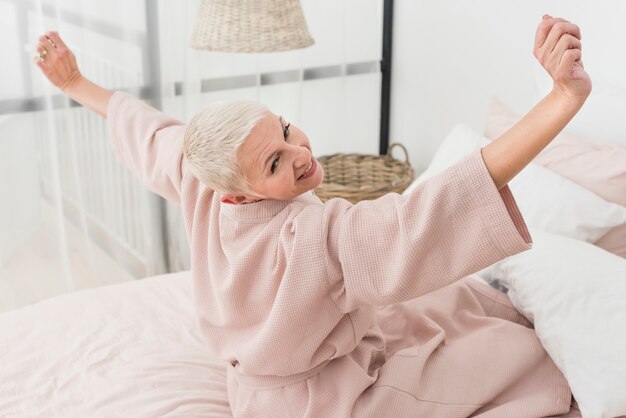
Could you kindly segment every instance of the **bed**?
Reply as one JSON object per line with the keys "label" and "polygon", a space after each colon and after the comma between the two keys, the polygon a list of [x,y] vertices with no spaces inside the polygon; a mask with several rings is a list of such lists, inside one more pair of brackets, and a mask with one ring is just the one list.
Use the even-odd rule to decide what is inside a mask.
{"label": "bed", "polygon": [[[0,415],[4,418],[31,417],[232,417],[226,394],[226,365],[207,354],[195,324],[191,291],[191,276],[189,270],[129,282],[69,293],[0,315]],[[579,416],[573,410],[571,416]]]}
{"label": "bed", "polygon": [[[70,293],[0,315],[0,417],[231,417],[226,390],[226,365],[208,354],[197,328],[192,298],[191,273],[185,271]],[[537,160],[553,174],[537,168],[530,170],[511,188],[530,227],[537,249],[522,254],[523,258],[511,258],[476,274],[478,278],[510,292],[522,312],[533,319],[538,333],[547,348],[556,346],[558,351],[548,350],[571,383],[584,382],[575,387],[584,403],[583,416],[604,418],[626,413],[626,363],[622,358],[626,348],[626,336],[619,325],[625,319],[626,309],[620,308],[626,292],[626,206],[615,202],[626,197],[626,148],[592,146],[587,154],[611,155],[613,164],[601,163],[595,170],[615,179],[611,190],[601,189],[608,183],[600,177],[589,183],[591,168],[585,170],[585,175],[566,184],[564,177],[580,174],[580,158],[572,165],[571,144],[585,148],[589,143],[577,142],[568,137],[554,143],[561,145]],[[463,126],[456,127],[441,145],[431,164],[415,183],[443,169],[514,123],[517,116],[495,101],[490,112],[490,123],[484,137]],[[615,313],[617,308],[622,316],[610,315],[599,330],[585,315],[568,325],[606,334],[607,339],[583,352],[579,344],[548,328],[556,321],[563,330],[568,319],[541,308],[562,300],[569,307],[567,298],[582,298],[607,290],[613,294],[589,299],[592,309]],[[575,253],[591,267],[604,266],[605,286],[588,280],[591,275],[578,270],[567,272],[554,261]],[[604,358],[601,370],[606,378],[606,386],[587,387],[584,383],[592,371],[571,366],[563,356],[571,346],[583,367]],[[537,192],[537,185],[548,184],[549,195],[538,200],[554,199],[546,206],[528,204]],[[583,200],[585,209],[565,217],[566,208],[573,199]],[[545,274],[554,267],[563,277],[553,272],[546,279]],[[580,315],[580,310],[559,310]],[[565,416],[579,416],[575,409]],[[562,290],[571,288],[573,293],[569,296]],[[576,275],[581,276],[578,283],[571,279]],[[612,233],[612,239],[601,241]],[[549,281],[555,286],[542,286]],[[591,305],[602,303],[601,309]],[[593,276],[601,274],[598,267]]]}

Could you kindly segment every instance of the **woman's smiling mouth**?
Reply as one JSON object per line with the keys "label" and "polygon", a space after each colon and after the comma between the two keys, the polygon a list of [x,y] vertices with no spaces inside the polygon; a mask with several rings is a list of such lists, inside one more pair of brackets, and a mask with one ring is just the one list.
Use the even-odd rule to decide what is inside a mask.
{"label": "woman's smiling mouth", "polygon": [[312,176],[316,170],[317,163],[314,157],[312,157],[311,160],[310,165],[306,171],[297,179],[299,180],[303,180],[308,178]]}

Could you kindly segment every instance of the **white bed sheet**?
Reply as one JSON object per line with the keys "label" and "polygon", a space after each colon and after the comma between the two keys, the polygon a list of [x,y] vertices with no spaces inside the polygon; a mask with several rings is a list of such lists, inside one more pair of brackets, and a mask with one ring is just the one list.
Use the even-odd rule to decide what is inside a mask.
{"label": "white bed sheet", "polygon": [[70,293],[0,315],[0,417],[108,417],[232,417],[226,394],[226,365],[210,356],[202,342],[196,324],[191,292],[191,277],[188,271]]}

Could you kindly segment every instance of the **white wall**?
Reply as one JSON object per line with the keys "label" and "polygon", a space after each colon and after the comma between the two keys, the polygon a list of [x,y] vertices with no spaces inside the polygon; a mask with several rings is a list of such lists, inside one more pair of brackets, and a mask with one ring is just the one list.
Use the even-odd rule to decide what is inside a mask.
{"label": "white wall", "polygon": [[280,114],[306,132],[310,139],[316,156],[342,152],[378,153],[379,135],[380,72],[264,86],[209,92],[198,96],[194,90],[197,80],[286,70],[295,70],[360,62],[377,62],[381,59],[382,24],[381,20],[382,0],[300,0],[308,28],[315,41],[313,46],[301,50],[259,54],[242,54],[199,51],[188,48],[189,42],[201,0],[195,0],[182,3],[174,0],[159,0],[161,70],[164,83],[183,80],[191,88],[185,91],[185,97],[165,94],[163,104],[165,112],[186,121],[207,104],[220,100],[248,99],[264,102],[275,114]]}
{"label": "white wall", "polygon": [[[464,122],[482,132],[489,98],[495,94],[519,113],[527,112],[537,99],[532,71],[536,65],[532,52],[535,28],[543,13],[563,16],[579,24],[583,31],[584,61],[596,87],[601,79],[626,87],[626,32],[621,29],[626,13],[626,1],[619,0],[554,0],[548,1],[449,0],[441,2],[421,0],[395,0],[391,132],[390,142],[399,141],[408,146],[412,163],[418,171],[427,165],[438,145],[455,124]],[[316,45],[305,50],[245,57],[214,53],[195,53],[186,48],[200,0],[181,3],[174,0],[159,0],[161,35],[162,76],[165,82],[254,72],[258,69],[264,71],[380,59],[381,0],[300,0]],[[380,83],[378,75],[351,76],[347,80],[329,79],[306,82],[301,91],[299,86],[274,85],[261,88],[259,99],[304,128],[315,145],[316,155],[338,152],[376,153],[378,148],[378,114]],[[57,25],[49,19],[43,19],[47,28],[60,30],[79,55],[94,50],[101,59],[115,63],[131,73],[140,72],[141,56],[137,48],[104,42],[99,35],[86,36],[70,25]],[[121,20],[132,30],[142,30],[145,25],[142,1],[127,10],[122,0],[116,0],[103,9],[99,1],[47,0],[61,7],[109,21]],[[15,69],[20,65],[10,65],[5,69],[7,77],[0,78],[0,98],[19,98],[21,83]],[[87,75],[110,88],[119,87],[101,78],[97,65],[84,56],[79,59]],[[226,99],[233,95],[256,98],[256,88],[248,91],[225,91],[206,95],[207,100]],[[14,3],[0,0],[0,22],[16,22],[12,12]],[[43,77],[36,75],[33,94],[42,94]],[[32,41],[40,29],[31,15],[29,33]],[[15,62],[24,45],[13,45],[11,62]],[[178,107],[165,107],[176,116],[186,119],[189,115],[175,114]]]}
{"label": "white wall", "polygon": [[520,114],[527,112],[539,98],[534,83],[533,72],[537,65],[532,53],[536,27],[544,13],[565,18],[581,26],[583,46],[583,61],[594,82],[594,90],[605,83],[626,87],[626,32],[622,30],[626,13],[626,2],[615,0],[555,0],[551,1],[449,0],[441,2],[420,0],[395,0],[393,39],[392,107],[390,141],[398,141],[407,145],[413,165],[418,171],[425,168],[442,140],[457,123],[464,122],[482,133],[490,97],[496,95]]}

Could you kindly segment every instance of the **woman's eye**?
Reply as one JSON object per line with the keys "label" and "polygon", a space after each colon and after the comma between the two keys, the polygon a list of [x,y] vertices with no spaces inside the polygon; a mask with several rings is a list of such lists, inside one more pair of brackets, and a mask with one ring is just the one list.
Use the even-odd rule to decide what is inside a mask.
{"label": "woman's eye", "polygon": [[285,126],[284,131],[284,135],[285,141],[289,135],[289,131],[290,123],[289,123]]}
{"label": "woman's eye", "polygon": [[271,168],[271,173],[274,174],[278,165],[279,159],[280,158],[276,158],[273,162]]}

